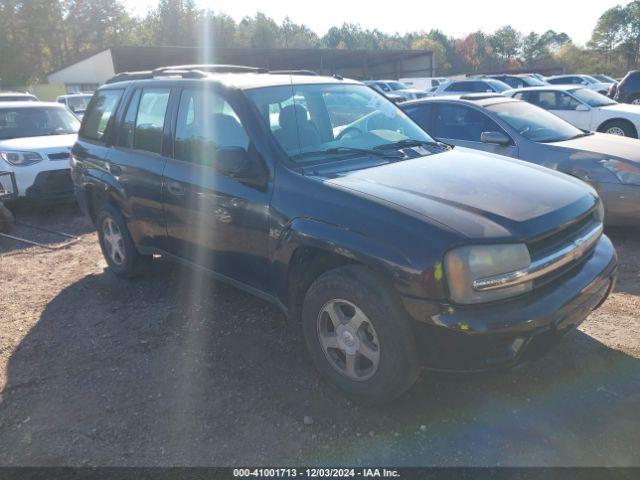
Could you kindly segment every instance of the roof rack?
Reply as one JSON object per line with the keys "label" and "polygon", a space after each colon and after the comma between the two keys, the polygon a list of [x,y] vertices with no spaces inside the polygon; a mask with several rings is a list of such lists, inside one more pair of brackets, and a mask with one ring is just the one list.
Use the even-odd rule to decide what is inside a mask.
{"label": "roof rack", "polygon": [[155,74],[161,73],[167,71],[183,70],[184,71],[193,71],[195,70],[210,73],[268,73],[267,69],[256,67],[237,65],[213,64],[191,64],[185,65],[166,66],[157,68],[152,71]]}
{"label": "roof rack", "polygon": [[177,69],[167,69],[163,68],[150,71],[126,72],[120,73],[109,79],[104,83],[109,84],[125,81],[149,79],[166,76],[179,76],[183,78],[203,78],[207,76],[207,73],[199,70]]}
{"label": "roof rack", "polygon": [[273,74],[295,75],[312,76],[318,76],[318,73],[310,70],[304,69],[297,69],[293,70],[269,70],[268,73]]}

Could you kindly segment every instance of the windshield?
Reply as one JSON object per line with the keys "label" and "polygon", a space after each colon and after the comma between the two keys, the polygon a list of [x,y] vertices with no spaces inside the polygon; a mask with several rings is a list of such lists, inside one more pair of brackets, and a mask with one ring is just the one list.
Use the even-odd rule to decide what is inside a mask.
{"label": "windshield", "polygon": [[580,78],[584,80],[588,83],[600,83],[599,81],[594,78],[589,76],[590,75],[581,75]]}
{"label": "windshield", "polygon": [[543,109],[523,101],[502,103],[492,105],[487,107],[487,110],[494,112],[497,116],[508,124],[521,135],[527,139],[532,141],[541,143],[562,141],[584,135],[582,131],[567,122]]}
{"label": "windshield", "polygon": [[617,104],[617,102],[601,94],[589,89],[585,88],[577,89],[571,92],[575,97],[593,107],[598,107]]}
{"label": "windshield", "polygon": [[526,76],[528,77],[522,77],[523,82],[528,86],[543,86],[548,85],[544,82],[543,82],[535,77],[531,76]]}
{"label": "windshield", "polygon": [[366,86],[354,84],[322,84],[318,85],[298,85],[261,88],[248,91],[249,96],[263,116],[278,143],[294,161],[302,163],[327,159],[317,156],[319,151],[340,150],[342,155],[330,155],[332,160],[355,152],[345,152],[346,149],[371,149],[389,146],[404,140],[416,140],[422,142],[435,142],[432,138],[418,126],[392,102]]}
{"label": "windshield", "polygon": [[497,92],[503,92],[511,89],[513,87],[511,87],[507,84],[501,81],[493,79],[489,79],[485,81],[492,86]]}
{"label": "windshield", "polygon": [[400,82],[388,82],[387,84],[391,90],[395,91],[400,90],[404,90],[408,88],[406,85]]}
{"label": "windshield", "polygon": [[36,101],[36,98],[32,96],[28,95],[3,95],[1,96],[0,97],[0,102],[4,102],[9,101],[9,102],[16,101]]}
{"label": "windshield", "polygon": [[601,82],[606,83],[617,83],[617,81],[611,77],[610,77],[606,75],[593,75],[593,77]]}
{"label": "windshield", "polygon": [[8,139],[40,136],[70,134],[77,133],[81,123],[67,110],[63,107],[49,107],[27,108],[8,108],[0,109],[0,139]]}
{"label": "windshield", "polygon": [[67,102],[70,109],[75,112],[82,112],[86,111],[87,106],[91,98],[90,94],[85,96],[76,96],[67,98]]}

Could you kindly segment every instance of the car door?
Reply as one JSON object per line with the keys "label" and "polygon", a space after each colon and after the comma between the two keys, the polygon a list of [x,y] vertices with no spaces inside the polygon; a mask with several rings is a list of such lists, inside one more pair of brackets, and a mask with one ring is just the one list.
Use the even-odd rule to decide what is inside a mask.
{"label": "car door", "polygon": [[[517,145],[506,132],[483,111],[466,105],[450,103],[437,103],[434,109],[433,126],[430,132],[438,139],[444,142],[458,146],[481,150],[516,158],[518,157]],[[491,143],[485,143],[480,140],[483,132],[501,132],[511,140],[507,146]]]}
{"label": "car door", "polygon": [[130,215],[129,228],[139,246],[153,248],[161,247],[166,235],[162,197],[163,172],[166,161],[167,141],[165,134],[167,113],[171,92],[170,86],[156,86],[148,88],[135,88],[129,93],[127,106],[119,125],[117,137],[109,158],[109,170],[118,183],[126,198]]}
{"label": "car door", "polygon": [[592,115],[591,108],[583,104],[573,97],[564,91],[548,90],[541,90],[537,91],[529,92],[524,93],[523,98],[527,101],[547,110],[579,128],[586,130],[591,130],[591,117]]}
{"label": "car door", "polygon": [[235,281],[260,289],[268,284],[269,206],[272,189],[265,172],[263,183],[248,183],[229,174],[222,174],[216,163],[220,150],[226,147],[242,148],[258,164],[264,161],[253,140],[249,136],[235,104],[222,91],[207,85],[181,89],[175,116],[173,156],[168,160],[164,173],[163,197],[168,239],[166,250],[172,254]]}
{"label": "car door", "polygon": [[590,107],[584,104],[566,92],[560,91],[555,92],[555,103],[550,110],[550,111],[577,127],[584,130],[591,130],[591,122],[592,112]]}

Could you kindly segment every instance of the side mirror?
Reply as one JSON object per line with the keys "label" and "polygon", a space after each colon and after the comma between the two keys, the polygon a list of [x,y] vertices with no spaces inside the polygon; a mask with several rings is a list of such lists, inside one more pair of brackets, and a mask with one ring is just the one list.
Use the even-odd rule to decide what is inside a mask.
{"label": "side mirror", "polygon": [[262,185],[264,182],[264,173],[258,162],[242,147],[220,147],[215,152],[215,158],[214,167],[219,173],[239,180]]}
{"label": "side mirror", "polygon": [[502,132],[496,131],[490,131],[486,132],[482,132],[480,139],[482,143],[502,145],[509,145],[511,142],[510,138]]}
{"label": "side mirror", "polygon": [[588,82],[584,80],[583,80],[579,83],[582,85],[588,85]]}
{"label": "side mirror", "polygon": [[590,110],[591,109],[587,106],[583,104],[581,104],[577,106],[575,110],[578,111],[582,112],[586,112]]}

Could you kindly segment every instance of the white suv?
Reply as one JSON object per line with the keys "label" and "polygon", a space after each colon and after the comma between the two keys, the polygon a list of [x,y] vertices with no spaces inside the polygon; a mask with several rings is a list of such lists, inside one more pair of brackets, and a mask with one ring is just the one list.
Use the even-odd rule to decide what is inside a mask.
{"label": "white suv", "polygon": [[73,197],[73,186],[70,177],[69,152],[75,142],[80,123],[76,117],[61,103],[31,102],[0,102],[0,170],[14,171],[19,197],[28,197],[37,201],[61,200]]}

